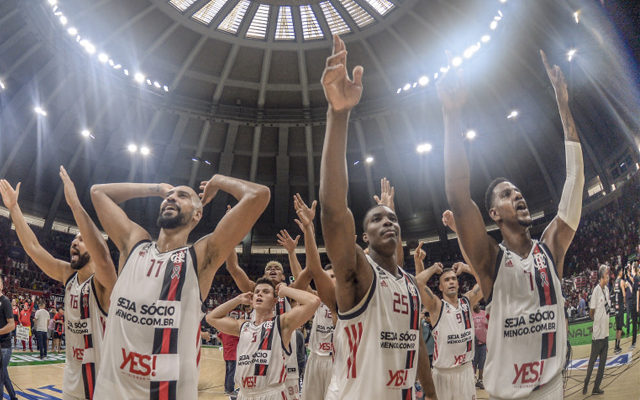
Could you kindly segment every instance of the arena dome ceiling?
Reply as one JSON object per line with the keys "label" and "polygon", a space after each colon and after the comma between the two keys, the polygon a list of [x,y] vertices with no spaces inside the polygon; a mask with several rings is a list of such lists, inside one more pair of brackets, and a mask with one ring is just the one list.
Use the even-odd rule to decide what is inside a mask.
{"label": "arena dome ceiling", "polygon": [[[564,179],[564,156],[561,125],[553,94],[537,51],[542,47],[567,75],[574,116],[584,140],[587,180],[591,188],[601,181],[605,193],[638,162],[638,84],[637,63],[606,16],[609,12],[621,26],[629,20],[600,5],[582,1],[406,0],[4,0],[0,6],[0,176],[14,184],[22,180],[21,205],[51,226],[54,221],[72,222],[56,169],[64,163],[78,187],[84,205],[92,212],[88,190],[93,183],[125,181],[182,183],[194,187],[217,172],[262,183],[272,188],[272,202],[252,233],[254,243],[275,243],[275,232],[284,227],[296,232],[291,197],[299,191],[307,199],[317,199],[326,107],[320,79],[330,49],[332,32],[340,34],[349,49],[348,69],[361,64],[365,70],[363,99],[352,114],[347,156],[350,176],[349,202],[358,221],[373,201],[381,177],[388,177],[396,189],[398,211],[405,239],[446,239],[447,232],[439,221],[447,203],[444,194],[442,117],[433,82],[446,64],[445,48],[461,59],[470,95],[464,125],[477,135],[467,143],[473,178],[472,195],[480,205],[489,180],[504,175],[521,187],[534,214],[554,215]],[[159,203],[153,199],[129,201],[125,209],[144,226],[153,227]],[[223,194],[208,208],[195,236],[211,230],[224,211],[228,199]],[[430,147],[431,152],[417,153],[416,146]],[[575,48],[572,62],[566,55]],[[47,116],[33,111],[38,106]],[[517,118],[507,118],[516,109]]]}

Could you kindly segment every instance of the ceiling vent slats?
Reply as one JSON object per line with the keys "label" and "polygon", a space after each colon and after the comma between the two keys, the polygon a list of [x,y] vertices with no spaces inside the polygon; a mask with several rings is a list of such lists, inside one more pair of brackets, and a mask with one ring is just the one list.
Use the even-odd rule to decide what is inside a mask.
{"label": "ceiling vent slats", "polygon": [[192,18],[207,25],[211,23],[211,22],[227,2],[229,0],[212,0],[195,13],[193,14]]}
{"label": "ceiling vent slats", "polygon": [[251,2],[248,0],[243,0],[238,3],[222,22],[218,27],[218,29],[229,33],[236,34],[247,10]]}
{"label": "ceiling vent slats", "polygon": [[338,12],[334,6],[328,0],[319,4],[322,11],[328,24],[332,34],[338,34],[338,35],[351,32],[351,30],[342,17]]}

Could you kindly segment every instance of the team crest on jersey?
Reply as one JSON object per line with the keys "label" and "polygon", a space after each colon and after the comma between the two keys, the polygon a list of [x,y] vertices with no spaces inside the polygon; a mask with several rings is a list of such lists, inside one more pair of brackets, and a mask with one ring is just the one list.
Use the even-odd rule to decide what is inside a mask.
{"label": "team crest on jersey", "polygon": [[89,294],[89,284],[85,284],[85,286],[84,284],[81,290],[83,295],[84,294]]}
{"label": "team crest on jersey", "polygon": [[175,264],[182,264],[185,260],[185,251],[175,252],[171,257],[171,261]]}
{"label": "team crest on jersey", "polygon": [[407,285],[411,296],[417,296],[417,291],[415,286],[416,285],[410,284],[408,285]]}
{"label": "team crest on jersey", "polygon": [[272,329],[273,325],[273,321],[271,320],[264,322],[264,324],[266,329]]}
{"label": "team crest on jersey", "polygon": [[547,268],[546,258],[543,253],[537,251],[534,255],[534,263],[537,269],[540,269]]}
{"label": "team crest on jersey", "polygon": [[468,310],[468,305],[465,303],[461,303],[461,307],[463,312],[467,312]]}

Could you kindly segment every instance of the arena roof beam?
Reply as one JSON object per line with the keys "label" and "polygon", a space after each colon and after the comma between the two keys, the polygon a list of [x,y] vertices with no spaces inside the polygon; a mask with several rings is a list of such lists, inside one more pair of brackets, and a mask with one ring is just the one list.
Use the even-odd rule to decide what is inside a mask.
{"label": "arena roof beam", "polygon": [[175,30],[181,25],[177,22],[174,22],[173,24],[163,31],[161,35],[147,48],[145,52],[141,58],[140,64],[142,65],[146,61],[147,57],[151,54],[166,41],[169,36],[175,32]]}
{"label": "arena roof beam", "polygon": [[[228,127],[223,151],[220,155],[220,159],[217,171],[221,174],[227,176],[231,176],[234,158],[234,150],[239,127],[239,123],[235,122],[230,122]],[[225,191],[217,193],[216,197],[220,197],[221,200],[215,202],[211,205],[217,205],[215,211],[212,207],[210,217],[210,223],[213,224],[217,221],[216,217],[222,215],[226,211],[226,207],[228,195]]]}
{"label": "arena roof beam", "polygon": [[278,153],[276,157],[276,180],[273,197],[274,197],[274,219],[276,228],[283,228],[289,225],[288,216],[290,194],[290,184],[289,180],[290,160],[288,153],[289,127],[285,125],[279,125]]}
{"label": "arena roof beam", "polygon": [[[356,131],[356,136],[359,144],[361,156],[363,160],[367,157],[367,149],[364,132],[362,126],[361,122],[357,120],[352,121]],[[372,178],[370,164],[365,164],[365,171],[367,183],[367,188],[369,196],[369,203],[372,207],[375,203],[375,201],[373,198],[376,192],[375,191]]]}
{"label": "arena roof beam", "polygon": [[[30,28],[26,25],[25,25],[14,33],[6,40],[0,45],[0,54],[4,53],[10,48],[20,41],[24,37],[28,34],[32,32]],[[0,19],[0,25],[2,22],[5,18]]]}
{"label": "arena roof beam", "polygon": [[241,46],[234,44],[231,49],[229,54],[225,62],[224,68],[220,78],[220,81],[216,87],[213,97],[212,102],[215,104],[217,104],[222,96],[224,87],[233,66],[235,62],[236,57]]}

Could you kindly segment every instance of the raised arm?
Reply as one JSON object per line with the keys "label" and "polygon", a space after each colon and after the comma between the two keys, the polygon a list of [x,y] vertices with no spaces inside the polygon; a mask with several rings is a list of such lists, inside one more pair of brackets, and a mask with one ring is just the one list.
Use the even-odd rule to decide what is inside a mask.
{"label": "raised arm", "polygon": [[585,182],[583,157],[579,138],[574,121],[569,108],[569,100],[566,81],[562,72],[556,64],[552,68],[547,61],[545,53],[541,50],[542,59],[548,76],[554,89],[564,132],[566,159],[566,177],[561,198],[558,207],[558,214],[547,227],[541,237],[541,241],[548,246],[553,256],[560,279],[562,279],[563,273],[564,258],[578,227],[581,215],[583,192]]}
{"label": "raised arm", "polygon": [[[471,290],[463,295],[468,298],[472,306],[479,302],[482,299],[483,295],[482,291],[478,283],[477,283],[476,283]],[[473,275],[477,282],[479,281],[478,277],[474,270],[467,264],[462,262],[456,262],[452,268],[458,276],[464,272]]]}
{"label": "raised arm", "polygon": [[209,204],[219,190],[226,192],[233,196],[239,202],[224,215],[213,232],[196,242],[194,246],[198,262],[198,275],[201,292],[204,298],[209,291],[215,273],[234,248],[248,233],[268,205],[270,198],[270,191],[266,186],[217,174],[208,181],[202,182],[200,187],[203,205]]}
{"label": "raised arm", "polygon": [[251,300],[253,295],[252,291],[241,294],[217,307],[206,316],[206,321],[211,325],[220,331],[230,335],[239,336],[241,327],[245,320],[241,319],[237,320],[228,316],[229,312],[235,309],[239,304],[251,304]]}
{"label": "raised arm", "polygon": [[346,155],[348,122],[351,109],[358,104],[362,93],[362,67],[356,66],[353,72],[353,81],[349,79],[346,68],[347,52],[344,43],[338,36],[334,34],[332,55],[328,58],[322,78],[322,85],[329,104],[327,115],[327,124],[321,163],[319,199],[321,206],[321,220],[327,253],[332,262],[336,278],[336,292],[339,308],[343,310],[351,309],[360,302],[373,282],[373,272],[368,265],[365,255],[356,243],[354,218],[347,205],[348,181]]}
{"label": "raised arm", "polygon": [[[393,186],[391,186],[390,182],[386,177],[381,179],[381,196],[374,195],[374,199],[378,205],[384,205],[388,207],[395,212],[395,204],[394,202],[395,190]],[[404,251],[401,238],[399,235],[398,242],[396,252],[396,257],[398,265],[402,267],[404,264]]]}
{"label": "raised arm", "polygon": [[22,184],[18,183],[15,190],[11,186],[6,180],[2,179],[0,182],[0,194],[5,205],[9,210],[18,237],[24,250],[42,271],[54,280],[64,283],[73,273],[69,263],[55,258],[40,245],[35,235],[26,222],[18,204],[19,191]]}
{"label": "raised arm", "polygon": [[117,278],[115,268],[106,242],[97,227],[82,206],[76,192],[75,186],[63,166],[60,166],[60,176],[63,182],[66,201],[71,209],[75,220],[78,225],[82,239],[91,258],[94,268],[96,288],[100,302],[103,308],[108,308],[109,304],[110,295]]}
{"label": "raised arm", "polygon": [[424,269],[424,260],[426,257],[426,252],[421,248],[424,243],[425,242],[420,241],[418,246],[416,248],[414,253],[415,273],[416,276],[420,274]]}
{"label": "raised arm", "polygon": [[229,253],[226,262],[226,266],[227,270],[242,293],[243,292],[252,292],[255,287],[255,282],[250,279],[247,275],[245,271],[239,266],[238,259],[235,249]]}
{"label": "raised arm", "polygon": [[299,234],[294,240],[286,230],[281,230],[277,235],[278,240],[277,241],[279,245],[283,246],[286,250],[288,254],[288,258],[291,272],[296,281],[302,271],[302,268],[300,263],[295,252],[297,246],[299,242],[300,236]]}
{"label": "raised arm", "polygon": [[476,268],[485,293],[490,293],[493,286],[495,263],[498,251],[498,244],[487,235],[483,219],[479,209],[470,196],[470,173],[463,140],[461,118],[462,110],[466,102],[466,91],[462,77],[462,71],[451,67],[438,82],[437,87],[438,95],[441,100],[444,120],[445,138],[445,152],[444,156],[445,174],[445,190],[448,202],[456,218],[459,241],[466,253],[472,265]]}
{"label": "raised arm", "polygon": [[310,209],[301,198],[300,194],[294,195],[294,206],[298,217],[295,221],[303,232],[304,236],[306,259],[306,266],[305,271],[309,270],[315,283],[318,295],[324,304],[331,310],[334,315],[337,315],[335,288],[334,282],[322,267],[320,256],[317,246],[312,222],[317,204],[315,200]]}
{"label": "raised arm", "polygon": [[282,339],[286,348],[288,346],[292,333],[310,319],[320,305],[320,299],[316,296],[306,291],[291,288],[286,286],[286,284],[280,283],[276,288],[276,294],[280,297],[288,297],[296,301],[298,305],[289,311],[281,315]]}
{"label": "raised arm", "polygon": [[437,262],[430,267],[420,273],[421,274],[416,275],[416,282],[421,294],[421,299],[422,303],[432,317],[432,323],[437,322],[436,317],[439,313],[442,305],[442,300],[433,294],[427,285],[428,282],[434,274],[439,274],[443,272],[443,267],[441,263]]}
{"label": "raised arm", "polygon": [[101,224],[107,234],[115,244],[120,252],[120,268],[124,264],[133,246],[141,240],[150,239],[148,232],[129,218],[119,204],[130,199],[146,197],[159,197],[164,198],[166,194],[173,186],[166,184],[120,183],[92,185],[91,196],[93,204]]}

